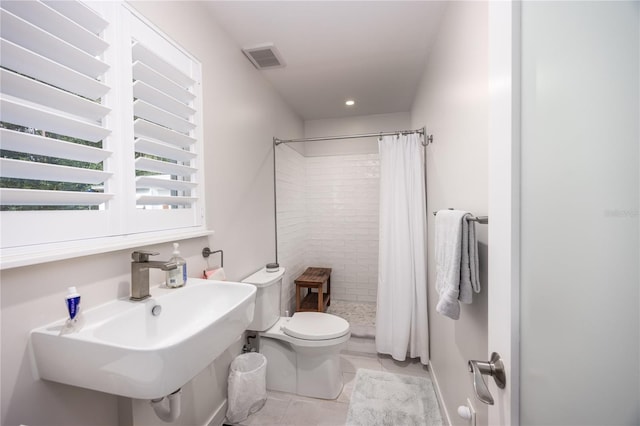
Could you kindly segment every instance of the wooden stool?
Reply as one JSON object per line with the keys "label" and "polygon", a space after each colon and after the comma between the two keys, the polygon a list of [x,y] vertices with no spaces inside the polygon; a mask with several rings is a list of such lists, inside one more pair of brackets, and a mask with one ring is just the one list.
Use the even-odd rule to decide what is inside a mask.
{"label": "wooden stool", "polygon": [[[296,312],[309,311],[325,312],[326,307],[330,305],[330,282],[331,268],[309,267],[304,273],[295,280],[296,288]],[[307,288],[307,293],[301,301],[301,288]],[[323,287],[326,281],[327,293],[323,293]],[[317,293],[310,291],[317,288]]]}

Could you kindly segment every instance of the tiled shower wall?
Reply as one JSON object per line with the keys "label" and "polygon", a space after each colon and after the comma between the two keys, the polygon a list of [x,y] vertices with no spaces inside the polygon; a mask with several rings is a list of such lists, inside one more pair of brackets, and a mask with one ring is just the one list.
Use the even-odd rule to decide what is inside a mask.
{"label": "tiled shower wall", "polygon": [[378,262],[379,184],[379,161],[377,153],[376,154],[346,155],[306,158],[306,213],[308,220],[308,245],[304,260],[310,265],[327,266],[332,268],[332,297],[340,300],[375,302],[377,291]]}
{"label": "tiled shower wall", "polygon": [[[283,295],[283,300],[296,296],[293,281],[307,266],[332,267],[332,298],[351,301],[375,302],[377,293],[379,198],[379,160],[377,154],[348,155],[316,157],[304,157],[288,147],[278,147],[277,172],[279,258],[283,264],[295,265],[295,273],[290,274],[289,293]],[[301,177],[301,167],[305,172]]]}
{"label": "tiled shower wall", "polygon": [[295,312],[295,288],[294,281],[306,268],[304,250],[307,241],[307,222],[305,204],[305,158],[294,150],[284,145],[278,145],[276,149],[276,188],[277,210],[278,248],[278,261],[286,270],[281,291],[281,314],[284,315],[285,311]]}

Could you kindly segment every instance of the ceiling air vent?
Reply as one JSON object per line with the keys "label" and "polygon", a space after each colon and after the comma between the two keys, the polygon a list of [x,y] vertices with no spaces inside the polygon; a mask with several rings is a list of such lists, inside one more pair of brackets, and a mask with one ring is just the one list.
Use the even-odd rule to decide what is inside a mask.
{"label": "ceiling air vent", "polygon": [[285,64],[272,42],[251,47],[243,48],[242,51],[258,70],[271,68],[284,67]]}

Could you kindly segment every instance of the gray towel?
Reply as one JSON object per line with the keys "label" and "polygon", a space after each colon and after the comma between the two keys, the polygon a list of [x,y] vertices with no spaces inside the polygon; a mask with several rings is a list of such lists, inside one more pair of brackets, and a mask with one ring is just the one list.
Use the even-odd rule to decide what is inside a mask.
{"label": "gray towel", "polygon": [[475,235],[475,222],[467,222],[468,212],[456,210],[443,210],[436,213],[435,228],[436,285],[440,298],[436,306],[436,311],[452,319],[459,319],[460,311],[459,302],[472,303],[472,293],[480,291],[478,267],[477,241]]}
{"label": "gray towel", "polygon": [[460,288],[459,301],[466,304],[472,303],[473,297],[473,292],[480,293],[479,270],[479,266],[477,244],[474,221],[469,222],[467,219],[472,216],[469,214],[464,214],[462,222],[462,247],[460,273]]}

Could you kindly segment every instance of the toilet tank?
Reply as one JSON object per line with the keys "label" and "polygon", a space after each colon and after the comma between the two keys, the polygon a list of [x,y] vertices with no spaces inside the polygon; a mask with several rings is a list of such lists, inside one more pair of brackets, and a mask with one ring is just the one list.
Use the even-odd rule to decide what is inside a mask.
{"label": "toilet tank", "polygon": [[257,288],[254,315],[253,321],[248,325],[247,330],[258,331],[265,331],[275,324],[280,317],[280,292],[282,279],[286,269],[281,266],[277,272],[267,272],[265,267],[242,280],[243,283],[254,284]]}

